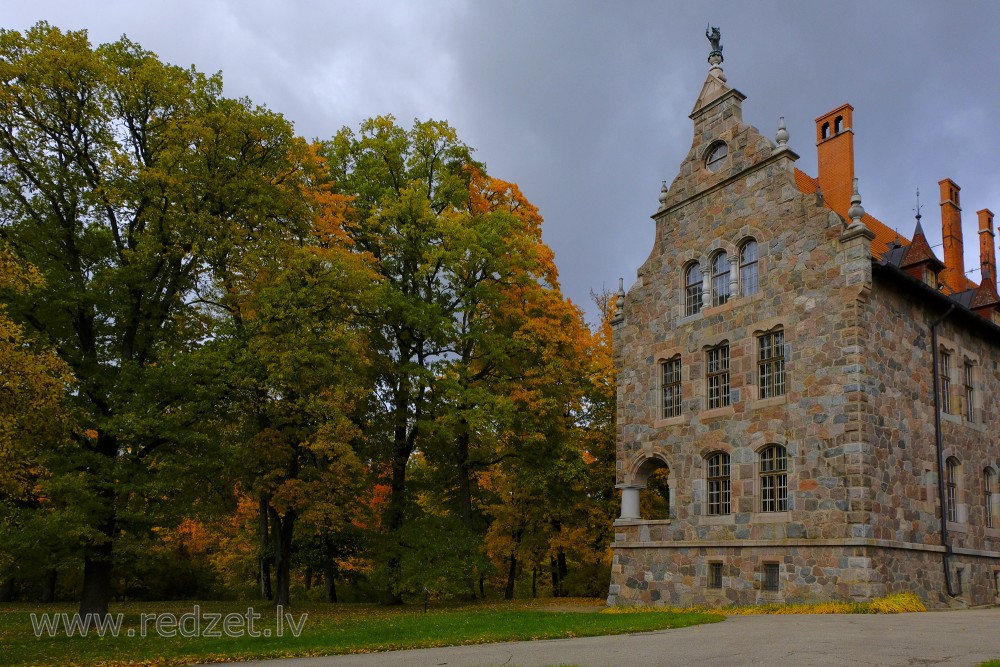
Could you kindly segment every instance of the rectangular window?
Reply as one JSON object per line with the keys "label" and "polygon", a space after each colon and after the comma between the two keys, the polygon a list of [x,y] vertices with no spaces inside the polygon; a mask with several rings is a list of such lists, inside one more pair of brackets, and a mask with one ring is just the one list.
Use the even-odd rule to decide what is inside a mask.
{"label": "rectangular window", "polygon": [[730,405],[730,385],[729,366],[730,358],[728,345],[722,345],[707,352],[708,409],[724,407]]}
{"label": "rectangular window", "polygon": [[994,474],[992,469],[987,468],[984,472],[983,482],[985,519],[986,527],[990,528],[994,527],[993,488],[994,484],[993,479]]}
{"label": "rectangular window", "polygon": [[763,590],[767,591],[776,592],[780,590],[779,581],[779,563],[764,563],[763,568],[764,581],[763,582]]}
{"label": "rectangular window", "polygon": [[710,562],[709,565],[708,588],[715,589],[721,589],[723,585],[722,580],[722,572],[723,564],[719,562]]}
{"label": "rectangular window", "polygon": [[940,394],[940,405],[941,411],[947,414],[951,414],[951,408],[950,371],[950,354],[942,350],[939,355],[939,372]]}
{"label": "rectangular window", "polygon": [[680,357],[661,362],[661,391],[662,395],[661,410],[661,418],[667,418],[681,415],[681,362]]}
{"label": "rectangular window", "polygon": [[780,330],[762,335],[758,339],[758,370],[759,398],[763,399],[785,395],[785,362],[783,332]]}
{"label": "rectangular window", "polygon": [[966,362],[964,366],[964,373],[965,415],[968,422],[975,422],[975,394],[973,380],[974,371],[972,362]]}
{"label": "rectangular window", "polygon": [[763,450],[760,455],[761,512],[784,512],[788,510],[788,496],[787,473],[788,466],[786,449],[777,445],[771,445]]}
{"label": "rectangular window", "polygon": [[947,517],[948,521],[957,522],[958,518],[957,508],[958,464],[954,459],[948,459],[946,466],[947,473],[946,478],[946,489]]}
{"label": "rectangular window", "polygon": [[713,515],[730,515],[731,509],[730,456],[725,453],[717,453],[710,456],[708,460],[708,514]]}

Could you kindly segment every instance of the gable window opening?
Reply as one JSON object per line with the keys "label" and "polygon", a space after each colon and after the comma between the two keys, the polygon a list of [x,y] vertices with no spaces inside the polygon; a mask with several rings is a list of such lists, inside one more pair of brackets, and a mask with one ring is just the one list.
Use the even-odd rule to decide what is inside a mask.
{"label": "gable window opening", "polygon": [[779,563],[763,563],[763,591],[776,592],[780,590]]}
{"label": "gable window opening", "polygon": [[761,511],[766,512],[786,512],[788,508],[787,477],[787,454],[785,448],[779,445],[770,445],[763,450],[760,455]]}
{"label": "gable window opening", "polygon": [[965,417],[968,422],[975,422],[975,392],[973,380],[974,378],[974,371],[973,364],[967,361],[964,365],[964,385]]}
{"label": "gable window opening", "polygon": [[728,154],[728,147],[725,142],[719,141],[710,148],[706,161],[706,166],[709,171],[714,172],[721,168]]}
{"label": "gable window opening", "polygon": [[946,351],[942,349],[939,355],[939,371],[940,401],[941,411],[946,414],[951,414],[950,362],[950,354]]}
{"label": "gable window opening", "polygon": [[700,312],[703,305],[703,275],[700,264],[694,263],[689,266],[685,274],[685,315],[690,316]]}
{"label": "gable window opening", "polygon": [[951,522],[958,522],[958,509],[957,505],[959,466],[958,462],[954,457],[947,459],[946,466],[946,492],[947,514],[947,520]]}
{"label": "gable window opening", "polygon": [[757,293],[758,289],[758,250],[756,241],[752,239],[745,242],[741,247],[739,252],[740,276],[740,296],[750,296]]}
{"label": "gable window opening", "polygon": [[726,252],[719,252],[713,257],[712,264],[712,302],[713,306],[717,306],[725,304],[729,300],[730,294],[730,264]]}
{"label": "gable window opening", "polygon": [[731,494],[730,457],[728,453],[718,451],[710,456],[707,463],[708,505],[708,515],[727,515],[731,513]]}
{"label": "gable window opening", "polygon": [[661,418],[675,417],[681,415],[681,401],[682,397],[681,380],[681,361],[679,356],[672,359],[661,362],[661,392],[662,396],[661,409]]}
{"label": "gable window opening", "polygon": [[758,376],[759,398],[763,399],[785,395],[785,360],[783,330],[778,330],[773,332],[761,335],[758,339]]}
{"label": "gable window opening", "polygon": [[708,588],[713,589],[721,589],[723,586],[722,574],[723,564],[720,562],[709,562],[708,583]]}
{"label": "gable window opening", "polygon": [[708,406],[709,409],[725,407],[730,405],[730,378],[729,374],[730,360],[729,347],[727,343],[714,348],[709,349],[707,353]]}

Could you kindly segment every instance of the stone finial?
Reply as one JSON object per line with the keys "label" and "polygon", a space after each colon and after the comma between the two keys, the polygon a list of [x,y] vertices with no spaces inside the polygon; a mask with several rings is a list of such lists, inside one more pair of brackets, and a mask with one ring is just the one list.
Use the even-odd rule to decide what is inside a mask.
{"label": "stone finial", "polygon": [[623,284],[623,278],[620,277],[618,291],[616,295],[615,309],[611,320],[612,324],[618,324],[624,320],[624,314],[623,309],[625,300],[625,296]]}
{"label": "stone finial", "polygon": [[853,178],[853,190],[850,202],[851,204],[848,214],[852,221],[849,227],[852,228],[865,226],[861,219],[865,213],[864,209],[861,203],[861,197],[858,188],[858,178]]}
{"label": "stone finial", "polygon": [[665,181],[663,181],[662,184],[658,199],[661,209],[665,206],[668,195],[668,189]]}
{"label": "stone finial", "polygon": [[776,141],[778,146],[776,147],[780,150],[787,148],[789,134],[785,126],[784,116],[779,117],[778,129],[775,136]]}

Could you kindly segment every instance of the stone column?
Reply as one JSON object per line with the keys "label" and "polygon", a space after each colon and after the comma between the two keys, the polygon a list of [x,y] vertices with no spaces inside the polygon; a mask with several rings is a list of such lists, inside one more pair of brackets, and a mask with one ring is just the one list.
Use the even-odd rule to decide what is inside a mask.
{"label": "stone column", "polygon": [[740,292],[741,287],[740,283],[739,266],[739,251],[737,248],[737,252],[729,256],[730,270],[730,298],[734,298],[741,295]]}
{"label": "stone column", "polygon": [[640,492],[645,486],[630,484],[620,484],[615,486],[622,491],[621,512],[620,519],[625,520],[633,520],[641,518],[640,509]]}

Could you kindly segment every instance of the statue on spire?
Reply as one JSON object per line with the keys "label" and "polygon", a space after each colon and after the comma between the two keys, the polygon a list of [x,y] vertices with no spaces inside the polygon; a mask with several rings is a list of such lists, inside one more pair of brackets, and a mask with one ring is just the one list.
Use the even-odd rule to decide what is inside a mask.
{"label": "statue on spire", "polygon": [[714,67],[718,67],[724,60],[722,53],[723,48],[721,45],[721,30],[717,27],[706,26],[706,37],[710,42],[712,49],[708,58],[708,63]]}

